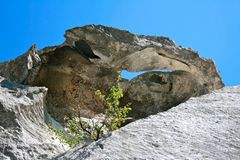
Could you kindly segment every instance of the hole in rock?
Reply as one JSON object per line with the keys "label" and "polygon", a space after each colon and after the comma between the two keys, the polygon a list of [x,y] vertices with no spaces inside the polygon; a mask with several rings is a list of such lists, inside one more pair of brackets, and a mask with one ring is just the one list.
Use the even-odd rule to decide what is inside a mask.
{"label": "hole in rock", "polygon": [[134,72],[130,72],[126,70],[122,70],[121,72],[121,76],[126,79],[129,80],[131,80],[136,77],[144,73],[149,72],[157,71],[160,72],[173,72],[173,70],[163,69],[161,70],[152,70],[142,71]]}

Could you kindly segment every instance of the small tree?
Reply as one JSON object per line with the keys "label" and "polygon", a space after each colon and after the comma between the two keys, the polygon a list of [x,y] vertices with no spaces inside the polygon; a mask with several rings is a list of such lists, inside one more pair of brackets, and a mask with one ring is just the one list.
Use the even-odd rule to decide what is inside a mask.
{"label": "small tree", "polygon": [[103,94],[100,90],[98,90],[94,93],[103,101],[105,108],[105,113],[103,117],[98,119],[92,119],[91,121],[87,121],[87,120],[81,117],[80,113],[75,117],[71,118],[67,117],[65,117],[67,131],[68,131],[70,135],[78,135],[83,134],[83,136],[94,141],[96,141],[102,137],[110,132],[115,130],[122,126],[122,125],[127,117],[128,113],[131,109],[130,105],[132,104],[128,102],[126,106],[120,107],[120,100],[123,96],[123,92],[122,88],[120,84],[121,76],[119,76],[116,85],[113,85],[110,90],[109,94],[107,96]]}

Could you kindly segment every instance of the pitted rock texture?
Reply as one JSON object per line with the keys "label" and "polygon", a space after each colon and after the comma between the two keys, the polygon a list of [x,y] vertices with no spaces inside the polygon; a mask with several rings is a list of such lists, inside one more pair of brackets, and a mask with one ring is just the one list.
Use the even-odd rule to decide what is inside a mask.
{"label": "pitted rock texture", "polygon": [[66,39],[65,43],[71,46],[76,46],[76,42],[84,40],[91,48],[94,54],[98,55],[101,59],[99,62],[111,64],[112,67],[116,67],[120,69],[124,69],[130,71],[157,70],[163,69],[176,70],[183,70],[191,73],[198,78],[198,80],[201,85],[205,85],[207,89],[211,91],[223,87],[222,81],[213,61],[209,60],[199,57],[198,53],[191,49],[187,49],[176,45],[173,41],[166,37],[145,36],[141,35],[135,35],[127,31],[119,30],[114,28],[101,26],[90,25],[83,27],[77,27],[66,31],[65,35]]}
{"label": "pitted rock texture", "polygon": [[102,65],[97,65],[92,63],[85,57],[80,54],[75,50],[66,46],[45,54],[44,57],[47,61],[47,63],[43,63],[39,72],[35,79],[31,84],[35,86],[45,86],[49,89],[47,97],[47,102],[48,112],[55,118],[60,121],[64,120],[63,119],[64,115],[70,116],[74,113],[80,109],[82,116],[90,118],[94,116],[97,113],[101,113],[104,109],[100,99],[94,94],[97,89],[101,89],[107,92],[116,79],[117,75],[116,71],[108,66]]}
{"label": "pitted rock texture", "polygon": [[45,97],[48,90],[44,87],[32,87],[13,83],[7,80],[0,76],[0,159],[3,160],[7,159],[16,160],[22,160],[45,159],[50,159],[54,155],[67,151],[68,147],[62,144],[50,133],[46,124],[45,123]]}
{"label": "pitted rock texture", "polygon": [[184,71],[174,71],[172,72],[147,72],[135,78],[130,81],[126,90],[124,101],[132,102],[132,111],[129,113],[131,117],[145,117],[149,115],[168,110],[173,106],[175,106],[187,100],[193,96],[199,96],[205,93],[207,93],[207,89],[200,85],[192,74],[188,72]]}
{"label": "pitted rock texture", "polygon": [[[161,103],[151,106],[158,109],[143,109],[146,113],[140,113],[139,110],[132,110],[137,113],[134,118],[155,114],[159,111],[168,109],[179,103],[186,101],[189,97],[201,95],[223,87],[223,83],[214,62],[200,57],[196,51],[178,46],[173,41],[166,37],[135,35],[127,31],[99,25],[89,25],[87,26],[74,28],[66,31],[65,36],[66,40],[63,44],[51,47],[47,47],[40,51],[36,52],[41,58],[41,62],[37,62],[36,59],[32,58],[33,52],[32,47],[23,55],[11,61],[0,63],[0,74],[10,80],[20,83],[47,87],[49,90],[47,97],[47,108],[50,114],[59,121],[63,121],[63,114],[71,115],[79,111],[85,117],[91,118],[97,114],[103,112],[103,105],[94,92],[98,89],[106,93],[115,82],[118,76],[118,72],[122,70],[132,71],[159,70],[164,69],[185,72],[191,77],[187,82],[182,81],[178,81],[183,88],[192,88],[197,85],[197,89],[187,89],[182,91],[175,91],[169,92],[169,88],[164,83],[159,83],[155,86],[163,89],[157,89],[159,93],[151,90],[150,86],[145,84],[145,80],[141,77],[129,82],[124,80],[125,94],[129,97],[133,97],[132,101],[136,102],[135,95],[145,95],[140,88],[146,87],[150,96],[147,102],[144,100],[137,100],[137,103],[133,103],[133,108],[140,106],[149,107],[154,103],[161,101],[160,99],[156,100],[156,97],[163,97],[160,95],[168,95],[168,99],[171,97],[175,97],[175,93],[180,94],[184,93],[184,95],[178,95],[177,101],[173,98],[165,103]],[[168,85],[177,81],[172,78]],[[175,76],[176,72],[172,72],[170,77]],[[27,67],[33,63],[32,68]],[[134,85],[138,81],[138,86]],[[159,74],[164,74],[159,71]],[[135,90],[139,91],[136,94]]]}
{"label": "pitted rock texture", "polygon": [[83,148],[80,146],[72,149],[63,154],[56,157],[56,160],[76,160],[119,159],[124,159],[128,160],[135,159],[170,160],[183,159],[229,160],[240,160],[240,86],[235,87],[226,87],[210,94],[195,98],[192,98],[186,102],[172,108],[166,112],[162,112],[144,119],[138,120],[112,133],[112,135],[106,138],[93,143],[88,146]]}

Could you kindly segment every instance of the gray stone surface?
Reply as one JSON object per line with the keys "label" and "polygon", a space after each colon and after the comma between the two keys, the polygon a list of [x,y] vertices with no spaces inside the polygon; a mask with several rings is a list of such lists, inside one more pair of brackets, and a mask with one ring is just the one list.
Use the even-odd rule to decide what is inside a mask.
{"label": "gray stone surface", "polygon": [[33,45],[22,55],[21,55],[15,59],[0,63],[0,76],[2,76],[14,82],[24,84],[30,84],[35,78],[39,71],[41,64],[40,60],[35,60],[37,59],[33,57],[33,55],[38,56],[33,49]]}
{"label": "gray stone surface", "polygon": [[198,79],[198,82],[210,91],[223,87],[223,83],[213,60],[208,60],[199,56],[197,52],[189,48],[185,48],[177,45],[171,40],[167,37],[159,36],[152,36],[136,35],[127,31],[114,28],[110,27],[106,27],[101,25],[90,25],[82,27],[77,27],[66,31],[65,36],[66,39],[65,44],[76,48],[76,42],[85,40],[92,50],[92,52],[101,58],[93,61],[96,63],[101,63],[110,64],[114,68],[120,69],[120,70],[124,69],[131,72],[131,71],[158,70],[164,69],[173,70],[180,70],[189,72]]}
{"label": "gray stone surface", "polygon": [[204,94],[208,92],[207,89],[198,83],[196,78],[192,76],[192,74],[188,72],[184,71],[163,72],[159,72],[155,71],[156,72],[147,72],[143,74],[136,77],[129,82],[125,93],[124,101],[132,102],[131,108],[134,110],[130,111],[130,116],[136,118],[140,118],[146,117],[149,115],[155,114],[159,112],[165,111],[169,109],[173,106],[175,106],[187,100],[193,96],[199,96]]}
{"label": "gray stone surface", "polygon": [[116,160],[119,159],[164,160],[200,159],[209,160],[240,160],[240,86],[235,87],[226,87],[213,93],[196,98],[192,98],[186,102],[179,105],[165,112],[162,112],[144,119],[138,120],[112,133],[110,137],[103,139],[84,148],[80,146],[70,150],[56,158],[58,160],[78,160],[82,159],[87,160],[112,159]]}
{"label": "gray stone surface", "polygon": [[58,139],[55,138],[51,132],[50,133],[47,126],[45,123],[45,97],[47,92],[47,88],[43,87],[32,87],[24,85],[20,85],[9,81],[0,76],[0,159],[22,160],[49,159],[54,155],[64,152],[68,147],[60,143]]}
{"label": "gray stone surface", "polygon": [[[57,46],[47,47],[38,51],[35,50],[35,46],[33,46],[23,55],[11,61],[0,63],[0,75],[14,82],[36,86],[46,86],[49,90],[47,97],[47,108],[49,113],[58,121],[63,122],[64,115],[71,116],[75,113],[80,111],[83,117],[91,118],[100,113],[103,113],[104,109],[103,104],[95,94],[95,90],[101,90],[106,94],[117,79],[118,71],[125,70],[130,71],[146,71],[166,69],[165,70],[179,71],[177,72],[168,73],[170,77],[177,77],[175,73],[186,72],[191,77],[187,82],[181,81],[173,85],[173,89],[179,84],[182,88],[186,88],[184,92],[178,91],[178,97],[183,97],[175,99],[175,91],[169,92],[168,88],[171,84],[176,82],[177,78],[167,84],[159,83],[154,86],[159,88],[153,91],[151,86],[146,85],[144,78],[140,76],[137,80],[125,81],[127,93],[129,97],[133,97],[137,95],[147,95],[142,91],[148,90],[148,101],[141,99],[136,101],[134,98],[129,100],[134,101],[133,108],[133,112],[139,113],[134,115],[136,119],[170,108],[182,102],[186,101],[189,97],[201,95],[223,87],[224,85],[213,60],[210,60],[200,57],[196,51],[176,45],[173,41],[166,37],[158,36],[150,36],[136,35],[127,31],[100,25],[88,25],[86,26],[73,28],[66,31],[65,34],[66,41],[62,44]],[[153,104],[161,101],[162,95],[169,95],[166,103],[159,104]],[[141,113],[136,110],[139,106],[150,107],[141,109],[141,111],[146,111],[146,113]],[[156,92],[160,88],[167,88],[162,90],[157,95]],[[194,86],[198,86],[196,90],[190,89]],[[185,80],[184,74],[179,76]],[[138,85],[133,84],[138,80]],[[159,72],[159,74],[165,75]]]}

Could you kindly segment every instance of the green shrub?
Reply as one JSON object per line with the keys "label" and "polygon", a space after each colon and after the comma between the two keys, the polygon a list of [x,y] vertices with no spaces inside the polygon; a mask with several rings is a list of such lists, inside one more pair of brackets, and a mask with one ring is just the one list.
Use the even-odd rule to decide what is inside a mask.
{"label": "green shrub", "polygon": [[96,91],[96,95],[100,97],[104,102],[106,110],[105,111],[105,116],[104,123],[109,131],[112,131],[117,129],[125,122],[125,118],[127,118],[128,114],[128,113],[131,109],[130,105],[132,104],[130,102],[126,105],[122,107],[118,106],[120,105],[120,101],[119,101],[123,96],[123,91],[121,86],[119,82],[121,80],[121,76],[119,76],[118,79],[116,86],[112,86],[110,90],[110,92],[108,96],[106,96],[103,94],[102,94],[100,90],[98,90]]}
{"label": "green shrub", "polygon": [[107,96],[103,94],[100,90],[98,90],[94,93],[103,101],[105,108],[105,112],[103,117],[98,119],[93,119],[88,121],[85,119],[81,117],[80,112],[78,115],[71,118],[65,116],[65,124],[66,130],[68,133],[67,135],[62,132],[56,131],[58,132],[55,131],[62,141],[67,143],[71,146],[75,146],[75,145],[80,143],[84,140],[89,140],[96,141],[111,132],[121,127],[127,117],[128,113],[131,109],[130,105],[132,104],[128,102],[126,106],[120,107],[120,101],[119,101],[123,96],[123,92],[122,88],[120,84],[121,76],[119,76],[117,82],[117,84],[112,86],[108,95]]}
{"label": "green shrub", "polygon": [[105,108],[105,113],[103,119],[93,120],[90,121],[92,122],[88,122],[81,117],[80,114],[78,116],[71,118],[65,117],[66,122],[66,126],[71,134],[77,134],[80,132],[82,132],[85,138],[95,141],[99,139],[104,135],[109,133],[110,132],[119,128],[124,123],[126,118],[127,118],[128,113],[131,109],[130,107],[131,103],[126,103],[128,104],[120,108],[120,101],[119,101],[123,96],[123,92],[122,88],[120,84],[121,76],[119,76],[117,82],[117,84],[112,86],[108,95],[107,96],[103,94],[100,90],[98,90],[94,93],[103,101]]}

